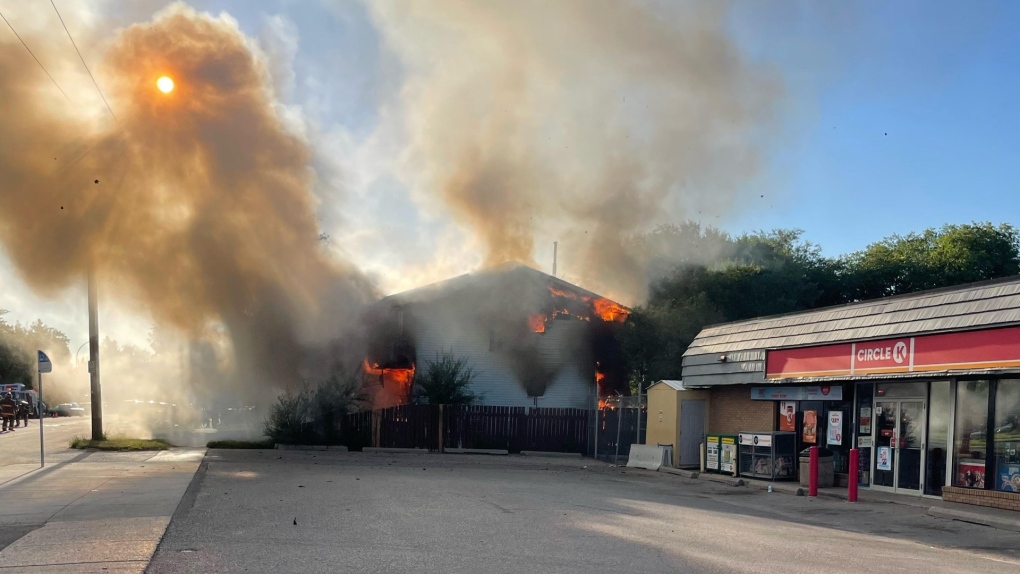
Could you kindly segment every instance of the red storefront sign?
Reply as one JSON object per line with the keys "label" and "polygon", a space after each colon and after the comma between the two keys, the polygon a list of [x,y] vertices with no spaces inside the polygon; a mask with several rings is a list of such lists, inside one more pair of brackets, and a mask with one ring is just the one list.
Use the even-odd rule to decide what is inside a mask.
{"label": "red storefront sign", "polygon": [[1020,326],[989,330],[947,333],[915,337],[770,351],[766,354],[766,377],[770,379],[939,371],[1020,367]]}

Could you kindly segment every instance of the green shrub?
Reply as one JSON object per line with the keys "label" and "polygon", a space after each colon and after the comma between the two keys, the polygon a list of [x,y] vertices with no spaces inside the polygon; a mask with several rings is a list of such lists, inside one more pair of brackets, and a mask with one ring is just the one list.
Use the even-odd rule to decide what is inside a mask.
{"label": "green shrub", "polygon": [[360,385],[357,377],[341,367],[335,367],[327,378],[314,389],[307,387],[296,393],[290,392],[282,394],[270,408],[263,433],[275,443],[313,445],[336,445],[342,443],[341,428],[345,416],[360,405],[364,398],[360,391]]}
{"label": "green shrub", "polygon": [[474,369],[468,365],[466,358],[456,358],[453,353],[444,351],[436,354],[436,358],[433,362],[427,360],[424,368],[420,374],[416,374],[414,382],[414,392],[416,401],[434,404],[459,405],[470,405],[481,398],[468,389],[476,375]]}

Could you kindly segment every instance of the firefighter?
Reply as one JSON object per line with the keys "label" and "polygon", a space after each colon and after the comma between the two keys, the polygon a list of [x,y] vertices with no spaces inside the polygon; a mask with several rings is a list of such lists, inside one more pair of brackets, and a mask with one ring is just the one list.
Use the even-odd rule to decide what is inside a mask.
{"label": "firefighter", "polygon": [[13,432],[17,406],[10,392],[5,392],[0,400],[0,418],[2,418],[2,431],[12,430]]}
{"label": "firefighter", "polygon": [[28,427],[28,423],[29,415],[31,409],[31,405],[27,401],[21,400],[18,405],[16,426],[21,426]]}

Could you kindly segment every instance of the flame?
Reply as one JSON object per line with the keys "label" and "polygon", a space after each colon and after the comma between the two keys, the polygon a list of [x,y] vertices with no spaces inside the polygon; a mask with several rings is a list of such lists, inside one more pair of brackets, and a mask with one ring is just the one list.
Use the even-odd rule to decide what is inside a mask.
{"label": "flame", "polygon": [[[577,301],[581,301],[592,305],[596,315],[604,321],[621,323],[626,321],[629,315],[629,310],[617,303],[605,298],[592,299],[591,297],[561,290],[550,286],[549,290],[552,296],[565,298]],[[565,309],[561,311],[554,311],[553,316],[561,314],[571,314]],[[581,320],[590,320],[590,317],[577,316]]]}
{"label": "flame", "polygon": [[616,322],[621,323],[626,321],[629,315],[629,311],[620,305],[614,302],[604,298],[594,300],[594,307],[597,314],[606,322]]}
{"label": "flame", "polygon": [[363,369],[366,374],[379,377],[384,387],[389,382],[402,387],[409,387],[413,380],[415,371],[415,367],[405,368],[380,368],[377,362],[370,365],[366,358],[363,362]]}
{"label": "flame", "polygon": [[547,317],[541,314],[531,314],[528,319],[529,327],[533,332],[538,333],[544,333],[546,330],[546,325]]}
{"label": "flame", "polygon": [[560,290],[550,286],[549,289],[550,293],[554,296],[562,297],[575,300],[580,300],[587,301],[590,299],[585,296],[579,296],[575,293]]}
{"label": "flame", "polygon": [[605,373],[600,372],[596,370],[596,381],[597,383],[601,383],[605,378]]}

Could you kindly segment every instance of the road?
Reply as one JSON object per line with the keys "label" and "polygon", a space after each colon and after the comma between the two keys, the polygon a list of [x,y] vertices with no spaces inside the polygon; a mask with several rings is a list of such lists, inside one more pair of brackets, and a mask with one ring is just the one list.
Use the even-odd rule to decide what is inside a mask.
{"label": "road", "polygon": [[[90,432],[90,419],[85,417],[44,418],[44,430],[47,462],[57,462],[71,458],[81,451],[74,451],[69,448],[69,441],[76,436],[88,436]],[[13,432],[0,433],[0,466],[39,464],[39,423],[37,419],[29,419],[29,427],[17,427]]]}
{"label": "road", "polygon": [[451,455],[308,452],[298,451],[210,451],[172,521],[147,571],[154,574],[204,572],[513,572],[576,573],[607,572],[780,572],[784,573],[943,572],[1017,573],[1020,567],[1017,533],[929,517],[923,508],[884,503],[847,503],[830,499],[811,499],[577,460]]}

